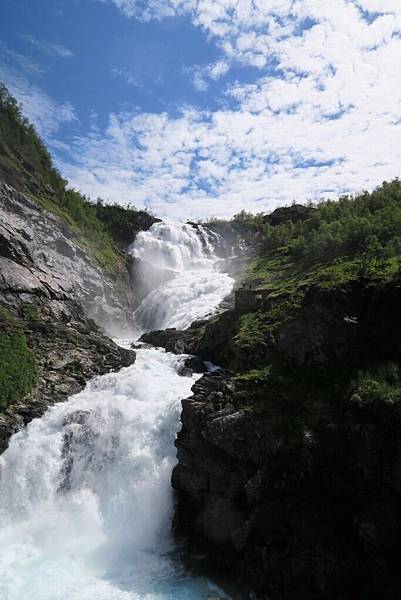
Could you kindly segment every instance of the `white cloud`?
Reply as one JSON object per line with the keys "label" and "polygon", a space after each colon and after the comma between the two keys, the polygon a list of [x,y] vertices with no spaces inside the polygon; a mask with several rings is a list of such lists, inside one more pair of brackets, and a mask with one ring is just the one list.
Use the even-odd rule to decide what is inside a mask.
{"label": "white cloud", "polygon": [[[142,20],[159,19],[171,16],[187,15],[195,25],[200,27],[212,38],[218,42],[227,60],[236,61],[262,68],[266,66],[271,58],[281,51],[282,42],[297,36],[302,40],[302,30],[316,22],[324,25],[328,28],[334,27],[340,29],[344,36],[353,35],[357,41],[359,35],[370,39],[376,27],[376,37],[380,38],[387,17],[394,22],[387,31],[401,30],[401,3],[397,0],[333,0],[329,3],[316,0],[100,0],[104,2],[112,2],[127,16]],[[385,22],[379,24],[373,23],[373,29],[368,28],[369,23],[364,16],[382,14]]]}
{"label": "white cloud", "polygon": [[160,19],[173,16],[181,12],[179,5],[184,2],[178,1],[180,2],[161,0],[99,0],[103,2],[112,2],[128,17],[138,18],[145,21],[153,19]]}
{"label": "white cloud", "polygon": [[74,184],[93,196],[99,195],[112,200],[150,206],[157,214],[185,218],[232,214],[244,208],[255,211],[266,210],[280,204],[372,188],[384,180],[400,175],[401,151],[401,4],[392,0],[334,0],[324,3],[319,0],[152,0],[145,5],[135,0],[112,0],[129,16],[147,19],[185,13],[220,44],[221,57],[217,63],[194,71],[199,89],[225,73],[231,61],[265,68],[252,85],[237,83],[227,90],[224,107],[214,113],[185,108],[179,117],[172,118],[165,114],[111,115],[107,132],[77,139],[72,152],[75,162],[62,167]]}
{"label": "white cloud", "polygon": [[189,74],[192,78],[193,86],[199,91],[207,91],[209,87],[209,80],[217,81],[229,71],[230,66],[228,62],[224,60],[220,60],[204,67],[197,65],[193,67],[185,67],[183,71],[184,74]]}
{"label": "white cloud", "polygon": [[71,50],[64,46],[60,44],[56,44],[39,40],[34,37],[30,35],[24,34],[20,34],[20,38],[26,41],[30,44],[51,55],[54,55],[63,58],[71,58],[75,55]]}
{"label": "white cloud", "polygon": [[45,70],[42,66],[38,64],[30,58],[11,49],[9,47],[6,43],[0,40],[0,58],[2,57],[4,62],[7,62],[15,65],[22,71],[27,75],[31,76],[40,76]]}

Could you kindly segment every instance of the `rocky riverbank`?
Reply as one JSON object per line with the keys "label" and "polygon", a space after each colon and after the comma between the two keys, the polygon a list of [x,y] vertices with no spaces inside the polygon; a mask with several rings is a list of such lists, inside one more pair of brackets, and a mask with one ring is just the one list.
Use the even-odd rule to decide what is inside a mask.
{"label": "rocky riverbank", "polygon": [[[82,390],[90,379],[132,364],[135,360],[135,352],[121,348],[101,333],[94,324],[89,324],[82,318],[64,323],[49,315],[45,318],[33,319],[22,317],[19,321],[25,336],[28,347],[35,357],[36,371],[36,378],[33,388],[24,398],[13,403],[0,413],[0,454],[7,448],[10,437],[34,418],[42,416],[49,406],[57,402],[64,401],[70,396]],[[0,318],[0,330],[3,324]],[[24,365],[19,366],[24,370]]]}
{"label": "rocky riverbank", "polygon": [[401,378],[399,340],[401,332],[398,282],[374,286],[364,278],[349,284],[323,289],[311,284],[298,293],[267,297],[257,311],[230,310],[182,331],[170,330],[146,334],[142,339],[177,353],[189,352],[230,369],[207,374],[194,385],[193,396],[183,401],[182,428],[176,441],[178,461],[172,479],[177,499],[174,529],[196,568],[213,575],[217,572],[255,598],[316,599],[397,598],[401,583],[395,557],[400,555],[400,521],[401,423],[399,393]]}

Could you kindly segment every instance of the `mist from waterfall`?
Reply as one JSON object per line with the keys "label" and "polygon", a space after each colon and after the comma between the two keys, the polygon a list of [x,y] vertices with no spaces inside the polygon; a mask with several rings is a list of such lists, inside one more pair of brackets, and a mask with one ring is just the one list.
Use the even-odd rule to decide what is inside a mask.
{"label": "mist from waterfall", "polygon": [[134,313],[134,318],[139,331],[173,327],[180,329],[186,328],[194,321],[200,319],[213,312],[226,295],[230,294],[234,281],[228,274],[223,272],[224,260],[218,256],[216,249],[222,247],[223,241],[219,235],[199,225],[195,225],[163,222],[154,224],[148,231],[139,233],[131,249],[133,256],[141,261],[137,284],[145,288],[148,292]]}

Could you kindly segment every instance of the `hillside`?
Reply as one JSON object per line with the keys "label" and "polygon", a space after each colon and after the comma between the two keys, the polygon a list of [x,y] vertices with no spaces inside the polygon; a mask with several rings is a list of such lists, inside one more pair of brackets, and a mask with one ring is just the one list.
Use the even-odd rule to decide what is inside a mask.
{"label": "hillside", "polygon": [[32,126],[23,117],[20,108],[4,87],[0,85],[0,453],[5,449],[12,434],[35,417],[41,416],[52,403],[64,400],[84,387],[88,380],[100,374],[132,364],[136,353],[118,347],[104,334],[115,335],[132,331],[135,294],[128,247],[138,231],[147,229],[157,220],[145,211],[105,204],[100,200],[94,204],[76,191],[71,189],[55,168],[49,153]]}
{"label": "hillside", "polygon": [[34,127],[22,116],[21,107],[0,82],[0,179],[29,196],[45,209],[62,218],[66,224],[75,234],[78,243],[92,255],[101,267],[110,272],[116,271],[123,261],[122,253],[133,240],[138,231],[149,228],[157,219],[146,211],[114,204],[106,204],[100,199],[95,203],[90,202],[85,196],[70,187],[54,166],[51,155],[37,134]]}
{"label": "hillside", "polygon": [[302,208],[281,208],[269,215],[240,214],[231,222],[210,223],[215,229],[238,232],[253,243],[258,255],[243,277],[243,286],[236,293],[236,308],[181,332],[152,332],[142,339],[176,352],[190,352],[229,369],[203,377],[194,387],[194,396],[183,402],[182,427],[177,443],[179,461],[172,477],[179,498],[175,525],[177,534],[193,551],[206,553],[214,570],[216,565],[258,597],[305,599],[397,598],[401,584],[398,558],[401,554],[401,344],[401,294],[401,183],[396,179],[372,192]]}

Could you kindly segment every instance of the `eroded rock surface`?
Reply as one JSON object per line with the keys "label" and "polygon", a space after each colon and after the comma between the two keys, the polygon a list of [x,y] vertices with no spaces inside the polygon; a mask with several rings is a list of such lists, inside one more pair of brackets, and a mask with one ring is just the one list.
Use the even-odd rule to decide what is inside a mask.
{"label": "eroded rock surface", "polygon": [[28,198],[0,181],[0,304],[21,326],[29,348],[35,356],[37,374],[35,387],[28,396],[9,406],[0,414],[0,452],[6,450],[10,436],[33,419],[42,415],[49,406],[81,390],[89,379],[131,364],[135,361],[135,351],[120,348],[99,329],[92,317],[107,329],[130,331],[129,316],[132,312],[128,272],[116,275],[114,280],[103,272],[77,244],[71,231],[60,219],[43,210]]}
{"label": "eroded rock surface", "polygon": [[193,352],[231,370],[206,374],[193,386],[193,396],[182,401],[182,429],[176,441],[178,461],[171,478],[177,499],[174,525],[178,540],[183,541],[190,564],[210,575],[226,573],[227,580],[244,587],[244,598],[298,600],[352,600],[356,598],[398,600],[401,582],[398,558],[401,553],[401,447],[400,288],[397,282],[371,288],[363,279],[344,286],[334,286],[328,291],[314,287],[306,288],[300,302],[286,310],[287,296],[269,298],[263,310],[251,314],[231,311],[184,331],[151,332],[145,338],[176,352]]}
{"label": "eroded rock surface", "polygon": [[[4,300],[11,305],[20,300],[29,302],[34,295],[39,299],[53,300],[53,311],[61,310],[68,311],[65,301],[72,298],[82,306],[87,316],[92,318],[110,333],[114,334],[131,329],[133,325],[131,317],[134,309],[134,296],[130,285],[128,268],[123,263],[119,272],[114,274],[106,274],[78,244],[79,234],[74,232],[62,219],[44,210],[29,198],[0,181],[0,292]],[[61,306],[55,306],[57,302],[65,303]]]}

